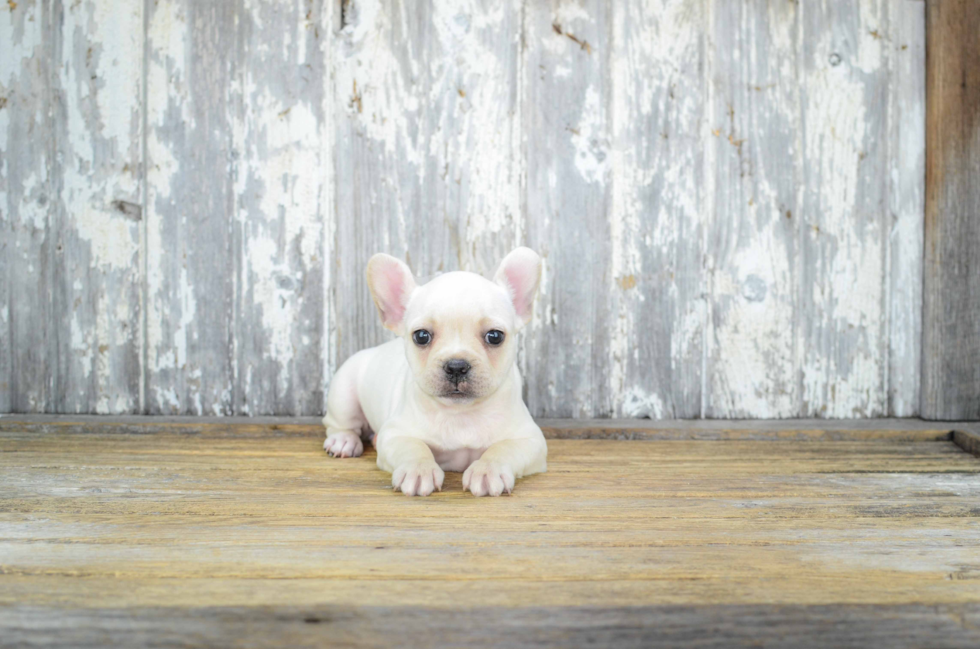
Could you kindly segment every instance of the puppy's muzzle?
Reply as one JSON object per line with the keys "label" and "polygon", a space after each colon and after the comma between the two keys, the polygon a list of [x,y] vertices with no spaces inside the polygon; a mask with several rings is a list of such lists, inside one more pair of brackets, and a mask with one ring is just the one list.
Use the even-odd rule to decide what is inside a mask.
{"label": "puppy's muzzle", "polygon": [[443,367],[447,380],[457,387],[460,382],[465,380],[467,374],[470,370],[471,366],[467,361],[460,359],[453,359],[446,362]]}

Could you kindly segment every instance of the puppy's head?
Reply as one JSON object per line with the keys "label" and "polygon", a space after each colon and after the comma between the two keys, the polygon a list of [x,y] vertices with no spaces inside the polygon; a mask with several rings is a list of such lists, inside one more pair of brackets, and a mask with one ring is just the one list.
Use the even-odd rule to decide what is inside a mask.
{"label": "puppy's head", "polygon": [[385,254],[375,254],[368,263],[366,278],[384,326],[403,338],[409,362],[416,380],[425,393],[445,403],[466,403],[483,398],[495,392],[507,376],[516,356],[516,333],[530,320],[541,273],[541,258],[530,249],[521,247],[513,251],[502,261],[493,281],[471,272],[452,272],[441,275],[421,286],[417,285],[411,271],[403,262]]}

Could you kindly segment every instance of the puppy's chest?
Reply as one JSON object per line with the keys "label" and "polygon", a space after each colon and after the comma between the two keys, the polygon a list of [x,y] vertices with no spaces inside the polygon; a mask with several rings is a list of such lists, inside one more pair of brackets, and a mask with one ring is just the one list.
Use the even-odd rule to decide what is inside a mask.
{"label": "puppy's chest", "polygon": [[445,471],[455,471],[462,472],[471,464],[480,458],[486,449],[484,448],[468,448],[446,449],[433,446],[429,445],[437,464]]}
{"label": "puppy's chest", "polygon": [[453,417],[451,418],[441,418],[434,422],[426,441],[441,469],[453,471],[462,471],[481,456],[486,449],[492,442],[491,431],[480,418],[466,417]]}

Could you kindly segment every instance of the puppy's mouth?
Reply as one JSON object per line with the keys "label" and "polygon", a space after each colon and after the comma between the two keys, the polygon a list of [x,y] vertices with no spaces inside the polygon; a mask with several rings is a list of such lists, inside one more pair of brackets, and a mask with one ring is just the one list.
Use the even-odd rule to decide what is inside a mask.
{"label": "puppy's mouth", "polygon": [[461,381],[456,383],[450,381],[445,384],[441,394],[442,397],[452,400],[463,400],[473,398],[471,387],[468,382]]}

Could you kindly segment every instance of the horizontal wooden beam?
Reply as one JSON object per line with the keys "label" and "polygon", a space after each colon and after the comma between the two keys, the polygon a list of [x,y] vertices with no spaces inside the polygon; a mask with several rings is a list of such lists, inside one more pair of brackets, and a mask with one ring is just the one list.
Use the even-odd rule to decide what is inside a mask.
{"label": "horizontal wooden beam", "polygon": [[[670,420],[626,419],[538,419],[538,423],[548,439],[663,440],[726,440],[791,441],[826,440],[951,441],[955,430],[973,430],[974,423],[940,423],[911,419],[824,420],[816,419],[770,420]],[[156,434],[163,433],[210,436],[260,437],[323,436],[324,430],[318,417],[191,417],[169,416],[19,415],[0,415],[0,432],[55,433],[81,433]]]}
{"label": "horizontal wooden beam", "polygon": [[953,439],[954,443],[965,451],[980,457],[980,425],[975,425],[971,427],[958,427],[953,433]]}
{"label": "horizontal wooden beam", "polygon": [[173,647],[220,646],[242,642],[254,647],[311,646],[330,644],[354,648],[427,644],[426,639],[437,637],[443,646],[489,646],[498,647],[541,646],[588,647],[600,646],[677,648],[695,646],[751,647],[792,645],[797,649],[812,649],[837,646],[866,646],[955,648],[973,646],[980,641],[980,604],[885,604],[856,606],[840,604],[806,606],[764,603],[735,605],[537,607],[528,609],[497,606],[444,609],[408,606],[217,606],[204,609],[184,608],[64,608],[25,606],[0,609],[0,622],[10,646],[31,645],[41,632],[50,646],[92,648],[164,645]]}

